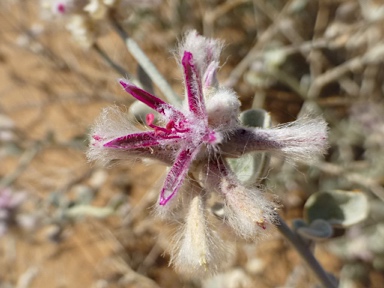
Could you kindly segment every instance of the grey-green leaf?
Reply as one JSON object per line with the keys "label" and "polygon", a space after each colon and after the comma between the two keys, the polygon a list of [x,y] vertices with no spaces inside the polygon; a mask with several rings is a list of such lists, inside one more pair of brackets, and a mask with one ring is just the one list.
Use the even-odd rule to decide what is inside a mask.
{"label": "grey-green leaf", "polygon": [[367,196],[360,192],[356,192],[336,190],[331,190],[333,191],[318,192],[310,196],[304,207],[304,216],[309,224],[318,219],[322,219],[327,221],[332,225],[336,227],[348,227],[364,220],[368,215],[369,206],[368,203]]}
{"label": "grey-green leaf", "polygon": [[320,219],[315,219],[310,225],[298,228],[297,233],[304,238],[317,241],[326,239],[332,237],[333,233],[333,229],[331,225],[327,221]]}
{"label": "grey-green leaf", "polygon": [[292,226],[295,231],[296,231],[300,228],[309,226],[308,225],[307,222],[302,219],[293,219],[292,222]]}

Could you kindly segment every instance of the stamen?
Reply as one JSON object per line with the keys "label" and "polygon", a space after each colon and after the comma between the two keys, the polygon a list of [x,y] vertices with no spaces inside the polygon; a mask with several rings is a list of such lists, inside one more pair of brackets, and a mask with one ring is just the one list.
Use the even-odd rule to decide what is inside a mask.
{"label": "stamen", "polygon": [[171,119],[167,124],[165,128],[153,124],[155,117],[154,119],[154,114],[150,113],[146,115],[146,125],[154,129],[156,137],[157,136],[162,136],[165,138],[163,139],[181,138],[178,136],[168,137],[168,135],[175,131],[180,133],[184,133],[189,131],[189,129],[179,129],[175,126],[175,122]]}
{"label": "stamen", "polygon": [[262,221],[256,221],[256,224],[264,230],[266,230],[266,224],[264,220],[260,220]]}
{"label": "stamen", "polygon": [[154,114],[150,113],[146,115],[146,123],[149,127],[153,127],[151,125],[153,124],[154,120]]}
{"label": "stamen", "polygon": [[175,122],[172,120],[171,120],[167,123],[166,128],[166,129],[171,130],[174,128],[175,128]]}
{"label": "stamen", "polygon": [[169,134],[171,131],[168,129],[161,127],[158,126],[153,124],[154,120],[154,115],[151,113],[150,113],[146,115],[146,124],[150,127],[154,129],[156,137],[163,133]]}
{"label": "stamen", "polygon": [[101,141],[102,139],[102,137],[98,135],[92,135],[92,138],[97,141]]}

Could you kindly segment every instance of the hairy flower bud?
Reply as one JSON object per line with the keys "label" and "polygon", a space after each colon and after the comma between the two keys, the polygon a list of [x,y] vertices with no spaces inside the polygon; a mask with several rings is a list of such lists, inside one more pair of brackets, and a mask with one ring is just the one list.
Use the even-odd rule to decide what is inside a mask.
{"label": "hairy flower bud", "polygon": [[205,204],[202,194],[194,196],[189,205],[189,209],[185,219],[185,224],[175,239],[175,248],[171,255],[171,263],[175,265],[176,269],[184,274],[199,275],[208,273],[210,274],[216,272],[222,263],[224,252],[224,246],[214,230],[212,230],[206,218]]}
{"label": "hairy flower bud", "polygon": [[222,149],[223,153],[230,153],[233,157],[247,153],[254,152],[270,152],[276,155],[286,156],[287,161],[293,162],[298,160],[305,161],[314,160],[314,156],[324,154],[327,147],[327,124],[322,118],[318,117],[312,118],[308,116],[298,119],[297,121],[268,129],[260,128],[247,128],[239,129],[232,134],[231,139]]}
{"label": "hairy flower bud", "polygon": [[276,223],[276,205],[266,197],[266,193],[256,188],[252,188],[246,187],[237,179],[235,175],[223,161],[218,160],[215,162],[211,162],[207,165],[202,165],[200,173],[200,180],[203,186],[212,191],[216,191],[222,197],[224,205],[224,220],[233,230],[238,236],[244,239],[256,239],[265,234],[267,228],[270,228],[271,224]]}

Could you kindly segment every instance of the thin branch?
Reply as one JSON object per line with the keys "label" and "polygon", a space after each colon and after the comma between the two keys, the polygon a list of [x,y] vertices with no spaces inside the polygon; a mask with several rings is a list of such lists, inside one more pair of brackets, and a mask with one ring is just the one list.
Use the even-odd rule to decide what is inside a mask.
{"label": "thin branch", "polygon": [[26,170],[31,162],[41,149],[41,144],[40,142],[36,142],[31,148],[26,150],[22,156],[20,158],[18,165],[14,171],[8,175],[2,178],[0,182],[0,187],[6,187],[12,185],[14,181],[16,181],[19,176]]}
{"label": "thin branch", "polygon": [[285,15],[292,1],[288,1],[282,10],[276,18],[273,24],[270,26],[268,28],[259,38],[255,45],[250,50],[246,56],[242,60],[232,71],[225,83],[225,86],[230,87],[234,87],[239,80],[250,65],[255,59],[255,55],[258,51],[262,50],[263,45],[271,40],[279,31],[279,22]]}
{"label": "thin branch", "polygon": [[180,105],[181,100],[178,96],[173,90],[169,84],[146,55],[137,43],[128,35],[117,21],[117,20],[111,17],[111,22],[113,27],[117,33],[124,41],[128,50],[131,54],[136,60],[143,69],[149,76],[160,90],[169,102],[175,105]]}
{"label": "thin branch", "polygon": [[294,247],[319,280],[323,285],[324,287],[329,288],[337,288],[337,284],[332,281],[329,277],[327,273],[319,263],[303,240],[291,230],[280,216],[278,216],[279,224],[276,226],[280,232]]}
{"label": "thin branch", "polygon": [[128,73],[124,68],[114,62],[113,61],[104,50],[102,50],[100,46],[96,43],[92,46],[92,47],[105,62],[118,73],[122,76],[125,77],[132,79],[133,76]]}
{"label": "thin branch", "polygon": [[[211,37],[213,36],[214,26],[215,21],[218,19],[241,4],[247,3],[250,1],[248,0],[229,0],[231,1],[227,1],[220,5],[216,7],[212,10],[204,11],[203,15],[203,27],[204,35]],[[204,3],[204,1],[201,2]]]}
{"label": "thin branch", "polygon": [[384,57],[384,43],[379,43],[379,44],[361,56],[358,56],[347,61],[342,64],[335,67],[336,68],[331,69],[320,75],[313,81],[311,86],[308,92],[308,98],[312,99],[316,98],[319,94],[324,86],[328,84],[338,80],[343,77],[346,73],[351,72],[362,69],[365,65],[379,61]]}
{"label": "thin branch", "polygon": [[376,180],[372,178],[357,172],[358,173],[349,172],[346,168],[330,163],[321,162],[319,163],[312,163],[312,165],[324,172],[331,175],[342,177],[351,183],[363,186],[367,188],[375,195],[384,202],[384,189]]}

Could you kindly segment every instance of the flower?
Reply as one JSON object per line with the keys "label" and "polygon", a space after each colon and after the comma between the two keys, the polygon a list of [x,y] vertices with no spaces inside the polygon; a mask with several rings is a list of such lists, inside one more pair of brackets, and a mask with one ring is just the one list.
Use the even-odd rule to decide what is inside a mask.
{"label": "flower", "polygon": [[[315,156],[324,153],[327,143],[327,124],[320,118],[304,118],[290,124],[270,129],[243,127],[239,121],[240,103],[234,91],[219,86],[216,76],[222,44],[218,41],[200,36],[195,30],[187,33],[184,42],[179,46],[180,64],[183,72],[185,88],[185,104],[181,107],[177,107],[164,101],[123,79],[119,80],[120,85],[135,98],[155,111],[146,115],[146,123],[150,130],[142,131],[135,127],[126,115],[115,108],[107,108],[102,113],[93,129],[88,158],[106,164],[112,161],[139,157],[159,160],[170,167],[161,190],[159,199],[160,215],[170,216],[176,207],[185,206],[179,210],[186,211],[184,225],[177,237],[171,259],[178,269],[188,273],[213,272],[219,265],[220,253],[225,253],[221,244],[214,244],[218,238],[209,226],[206,214],[208,193],[216,193],[223,198],[225,212],[223,221],[230,226],[237,235],[245,239],[254,239],[264,234],[270,223],[275,223],[275,204],[267,198],[266,193],[254,187],[245,187],[238,179],[227,163],[225,159],[257,151],[263,152],[268,151],[284,155],[292,160],[309,160]],[[180,191],[184,183],[188,188],[185,194]]]}
{"label": "flower", "polygon": [[67,23],[65,26],[71,34],[73,38],[79,45],[85,49],[91,48],[95,43],[98,37],[105,33],[105,21],[109,19],[113,14],[113,17],[120,21],[126,21],[131,14],[134,8],[142,8],[152,9],[160,4],[160,0],[147,0],[143,1],[123,0],[41,0],[42,13],[42,17],[46,19],[59,18]]}
{"label": "flower", "polygon": [[[76,13],[80,13],[83,9],[87,2],[87,0],[40,0],[42,8],[49,10],[44,12],[49,12],[53,15],[50,16],[68,15]],[[48,13],[46,16],[49,17]]]}
{"label": "flower", "polygon": [[[217,53],[219,42],[213,41],[207,41],[193,31],[187,37],[185,46],[190,48],[182,52],[181,64],[183,68],[186,88],[186,97],[188,101],[183,109],[179,109],[123,79],[118,80],[122,87],[135,98],[144,103],[162,116],[163,126],[154,125],[155,114],[148,114],[146,118],[147,125],[153,130],[143,132],[131,133],[117,137],[110,137],[101,131],[103,124],[96,127],[91,148],[90,158],[103,157],[103,151],[110,149],[125,150],[138,150],[146,149],[148,153],[154,153],[150,148],[154,147],[172,151],[174,155],[173,165],[166,178],[160,197],[160,205],[165,205],[179,190],[194,160],[201,158],[206,154],[213,153],[218,149],[217,145],[222,143],[227,134],[231,134],[233,129],[238,126],[238,117],[240,104],[235,93],[226,89],[215,89],[212,85],[215,81],[215,71],[218,66],[219,53]],[[102,154],[93,153],[97,151]]]}
{"label": "flower", "polygon": [[8,188],[1,188],[0,191],[0,236],[4,235],[12,225],[19,224],[19,219],[17,219],[17,213],[19,208],[22,204],[26,198],[26,196],[24,193],[20,192],[15,193]]}

